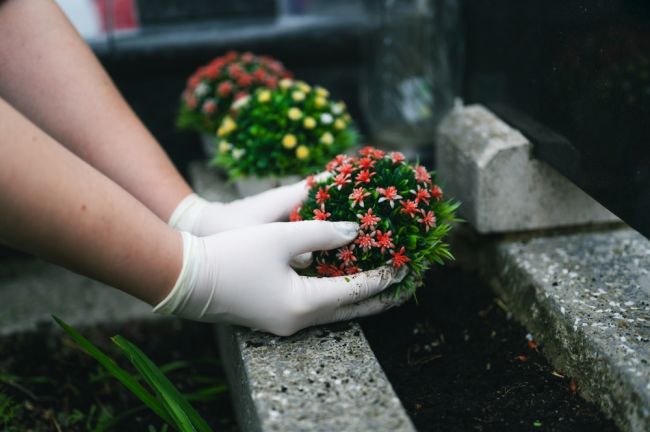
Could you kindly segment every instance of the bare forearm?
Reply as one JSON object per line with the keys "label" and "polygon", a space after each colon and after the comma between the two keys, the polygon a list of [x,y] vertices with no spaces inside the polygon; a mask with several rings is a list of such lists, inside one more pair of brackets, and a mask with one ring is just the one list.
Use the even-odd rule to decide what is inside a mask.
{"label": "bare forearm", "polygon": [[179,234],[167,226],[140,203],[117,185],[54,141],[0,98],[0,238],[11,245],[112,285],[153,304],[162,299],[173,285],[182,265],[182,247]]}
{"label": "bare forearm", "polygon": [[55,4],[47,0],[10,0],[0,3],[0,77],[0,95],[58,141],[123,187],[166,222],[175,206],[192,191],[155,140],[132,112],[84,41],[79,36]]}

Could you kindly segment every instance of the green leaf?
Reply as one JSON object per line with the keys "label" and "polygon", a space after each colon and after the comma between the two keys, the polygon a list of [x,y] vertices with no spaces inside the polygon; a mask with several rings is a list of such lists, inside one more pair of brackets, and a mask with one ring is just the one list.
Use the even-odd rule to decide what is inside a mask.
{"label": "green leaf", "polygon": [[123,351],[145,379],[151,388],[156,392],[160,399],[166,407],[169,414],[173,417],[178,428],[183,432],[189,431],[212,432],[212,430],[201,416],[196,412],[185,398],[173,385],[154,363],[138,348],[124,337],[117,335],[112,338],[112,341]]}
{"label": "green leaf", "polygon": [[156,398],[147,390],[128,372],[120,367],[110,358],[74,329],[62,320],[53,314],[52,317],[59,326],[76,342],[92,357],[96,360],[137,397],[163,420],[168,423],[172,423],[172,420],[164,408]]}

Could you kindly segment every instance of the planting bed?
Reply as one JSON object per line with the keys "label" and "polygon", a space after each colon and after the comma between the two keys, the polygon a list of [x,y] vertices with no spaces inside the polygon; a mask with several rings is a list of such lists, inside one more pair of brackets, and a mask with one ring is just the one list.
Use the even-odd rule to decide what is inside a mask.
{"label": "planting bed", "polygon": [[537,346],[525,329],[511,319],[505,307],[480,280],[478,276],[459,268],[445,267],[430,271],[425,286],[418,291],[418,306],[413,302],[383,314],[362,321],[364,332],[396,392],[418,430],[470,431],[515,430],[578,431],[616,431],[617,427],[592,404],[578,396],[580,383],[554,369],[544,358],[544,346]]}
{"label": "planting bed", "polygon": [[[110,376],[91,358],[79,349],[71,339],[47,325],[38,332],[18,334],[0,339],[0,430],[7,431],[161,431],[166,430],[161,421],[118,382]],[[134,321],[118,326],[100,326],[78,329],[84,335],[128,370],[134,371],[110,340],[113,335],[120,334],[135,343],[157,364],[163,368],[172,382],[185,394],[193,394],[195,399],[192,404],[216,431],[237,431],[229,394],[222,390],[225,380],[221,367],[212,327],[207,325],[177,320],[158,320],[154,321]]]}

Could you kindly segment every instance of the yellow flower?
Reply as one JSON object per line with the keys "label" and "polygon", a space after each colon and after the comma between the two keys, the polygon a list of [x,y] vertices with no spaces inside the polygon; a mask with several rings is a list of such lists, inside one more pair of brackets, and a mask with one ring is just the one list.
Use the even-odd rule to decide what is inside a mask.
{"label": "yellow flower", "polygon": [[334,123],[334,128],[340,130],[344,129],[346,127],[346,123],[341,119],[337,119]]}
{"label": "yellow flower", "polygon": [[309,155],[310,151],[305,145],[301,145],[297,147],[296,152],[296,156],[297,158],[302,160],[306,159]]}
{"label": "yellow flower", "polygon": [[279,84],[280,88],[285,89],[285,90],[292,86],[294,81],[288,78],[283,78],[285,79],[280,80]]}
{"label": "yellow flower", "polygon": [[315,90],[316,94],[321,97],[326,98],[329,96],[329,91],[324,88],[320,87],[316,87]]}
{"label": "yellow flower", "polygon": [[327,100],[326,98],[321,96],[317,96],[314,101],[316,108],[322,108],[327,104]]}
{"label": "yellow flower", "polygon": [[263,90],[258,94],[257,98],[258,102],[263,103],[267,102],[270,100],[271,96],[271,92],[268,90]]}
{"label": "yellow flower", "polygon": [[232,145],[228,142],[224,140],[222,140],[219,142],[218,149],[221,154],[228,152],[232,147]]}
{"label": "yellow flower", "polygon": [[283,147],[287,149],[291,149],[295,147],[297,143],[297,140],[294,134],[288,134],[283,137],[282,142]]}
{"label": "yellow flower", "polygon": [[303,101],[305,98],[305,93],[304,93],[301,91],[295,91],[293,92],[292,93],[292,99],[297,102]]}
{"label": "yellow flower", "polygon": [[236,124],[234,120],[229,116],[225,116],[217,132],[218,137],[219,136],[223,136],[227,135],[236,129]]}
{"label": "yellow flower", "polygon": [[297,83],[296,81],[296,85],[300,91],[306,93],[310,92],[311,88],[309,85],[302,81],[298,81]]}
{"label": "yellow flower", "polygon": [[326,132],[321,136],[320,141],[320,142],[326,145],[330,145],[332,144],[334,140],[333,136],[330,132]]}
{"label": "yellow flower", "polygon": [[303,115],[301,110],[295,107],[293,107],[288,110],[288,115],[289,119],[296,121],[300,119],[302,116]]}
{"label": "yellow flower", "polygon": [[305,117],[305,118],[303,121],[303,126],[307,129],[312,129],[316,126],[316,122],[314,118],[310,117]]}

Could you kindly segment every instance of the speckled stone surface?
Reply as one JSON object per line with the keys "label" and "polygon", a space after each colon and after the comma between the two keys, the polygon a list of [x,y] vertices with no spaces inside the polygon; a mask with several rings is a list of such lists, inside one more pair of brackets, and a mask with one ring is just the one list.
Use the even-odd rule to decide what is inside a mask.
{"label": "speckled stone surface", "polygon": [[412,424],[369,346],[358,323],[347,323],[334,326],[324,326],[308,329],[288,338],[282,338],[238,328],[224,327],[219,329],[222,350],[229,361],[226,367],[239,404],[238,411],[240,426],[246,431],[414,431]]}
{"label": "speckled stone surface", "polygon": [[492,275],[492,284],[501,295],[512,314],[525,325],[543,345],[544,352],[558,369],[577,380],[580,393],[586,398],[594,401],[626,431],[650,431],[650,242],[630,228],[612,231],[543,237],[527,241],[502,241],[483,256],[483,266],[487,273]]}
{"label": "speckled stone surface", "polygon": [[615,216],[546,164],[531,157],[532,145],[520,132],[512,128],[484,107],[479,105],[456,106],[439,126],[436,144],[437,169],[447,196],[456,198],[463,203],[459,210],[461,216],[467,220],[481,233],[508,232],[593,223],[618,221]]}
{"label": "speckled stone surface", "polygon": [[77,326],[119,322],[131,319],[152,319],[160,316],[151,313],[151,306],[124,293],[93,280],[76,274],[58,266],[35,259],[4,260],[0,266],[0,335],[7,335],[13,333],[34,330],[41,324],[53,324],[51,314],[56,314],[70,324]]}
{"label": "speckled stone surface", "polygon": [[[216,326],[223,359],[241,430],[248,431],[415,431],[414,427],[374,355],[359,325],[353,322],[307,329],[291,337],[277,337],[243,328],[224,325]],[[234,187],[203,163],[193,163],[189,170],[195,191],[206,199],[228,201],[237,198]]]}

